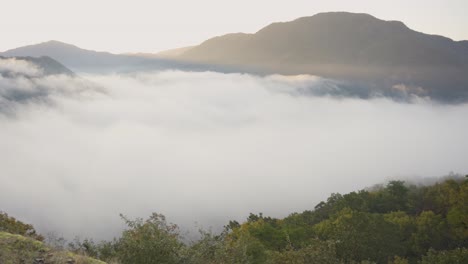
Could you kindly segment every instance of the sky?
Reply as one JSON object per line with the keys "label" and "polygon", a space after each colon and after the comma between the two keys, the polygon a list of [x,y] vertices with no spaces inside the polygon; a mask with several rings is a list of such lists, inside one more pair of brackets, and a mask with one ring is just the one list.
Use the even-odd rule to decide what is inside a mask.
{"label": "sky", "polygon": [[70,239],[76,236],[108,239],[118,235],[122,224],[118,213],[133,217],[147,217],[153,212],[163,213],[173,222],[192,232],[200,227],[218,230],[230,220],[244,221],[250,212],[276,217],[311,209],[334,192],[346,193],[394,179],[411,179],[446,175],[451,171],[465,175],[468,171],[468,141],[467,104],[439,104],[423,98],[405,104],[384,97],[365,99],[313,95],[302,92],[304,88],[319,89],[327,83],[321,78],[307,75],[293,76],[261,76],[231,73],[166,71],[125,74],[66,76],[44,76],[39,68],[24,61],[0,58],[0,68],[15,73],[6,77],[0,76],[0,201],[0,209],[25,222],[33,224],[42,234],[53,232]]}
{"label": "sky", "polygon": [[78,1],[48,0],[37,1],[31,0],[0,0],[1,12],[0,20],[1,30],[0,51],[51,40],[56,40],[77,45],[83,48],[117,53],[134,52],[156,52],[173,48],[195,45],[214,36],[235,32],[252,33],[273,22],[288,21],[304,16],[310,16],[320,12],[341,11],[368,13],[385,20],[400,20],[413,29],[426,33],[443,35],[456,40],[468,40],[468,17],[465,12],[468,8],[468,0],[399,0],[383,1],[367,0],[345,1],[331,0],[327,1],[303,0],[274,1],[268,0],[240,0],[232,1],[210,0],[186,1],[177,0],[165,1],[134,0],[130,1],[112,0],[82,0]]}

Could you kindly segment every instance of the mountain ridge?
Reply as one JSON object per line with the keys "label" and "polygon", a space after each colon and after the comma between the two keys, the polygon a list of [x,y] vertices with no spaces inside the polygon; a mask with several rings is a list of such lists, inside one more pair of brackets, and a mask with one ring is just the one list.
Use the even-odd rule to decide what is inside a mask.
{"label": "mountain ridge", "polygon": [[75,45],[53,40],[44,42],[38,44],[30,45],[8,50],[0,54],[0,55],[8,57],[28,56],[35,57],[47,56],[52,58],[69,67],[73,70],[77,70],[79,71],[86,68],[97,69],[115,66],[127,65],[141,61],[141,59],[135,57],[123,55],[113,54],[108,52],[96,51],[81,48]]}
{"label": "mountain ridge", "polygon": [[110,52],[89,50],[81,48],[75,45],[53,40],[49,41],[43,42],[37,44],[24,46],[8,50],[4,52],[0,53],[0,56],[9,57],[38,57],[47,56],[61,63],[75,72],[96,73],[115,73],[141,71],[149,71],[175,69],[192,70],[207,69],[208,67],[197,65],[190,63],[184,63],[174,60],[169,57],[159,56],[156,54],[153,56],[147,56],[143,54],[115,54]]}
{"label": "mountain ridge", "polygon": [[[316,15],[307,17],[303,17],[287,22],[278,22],[272,23],[252,34],[246,33],[233,33],[215,37],[207,40],[182,54],[182,57],[190,58],[197,57],[196,53],[203,49],[206,44],[212,44],[217,41],[227,42],[228,41],[239,41],[237,42],[271,40],[270,37],[280,41],[282,36],[295,37],[302,33],[325,35],[336,37],[338,32],[340,37],[359,33],[364,34],[368,34],[367,39],[360,39],[360,44],[366,41],[369,42],[376,41],[369,37],[381,37],[382,33],[414,33],[413,38],[422,36],[434,38],[437,45],[446,44],[451,42],[463,46],[467,46],[468,41],[454,41],[451,39],[443,36],[426,34],[412,30],[403,23],[399,21],[387,21],[379,19],[367,14],[361,14],[342,12],[331,12],[327,13],[320,13]],[[300,41],[309,41],[304,44],[321,44],[319,43],[311,43],[312,40],[301,38],[303,39],[288,39],[288,45],[294,45]],[[327,39],[327,44],[331,44],[334,39]],[[240,44],[238,49],[245,48]],[[322,28],[326,29],[323,31],[318,31]],[[379,30],[384,30],[387,32],[379,32]],[[243,43],[252,45],[256,43]],[[408,38],[407,35],[402,37]],[[317,48],[325,48],[320,46]]]}
{"label": "mountain ridge", "polygon": [[346,84],[344,95],[369,98],[378,95],[394,97],[395,93],[434,99],[439,101],[459,103],[468,101],[468,40],[458,41],[442,36],[422,33],[411,29],[402,22],[391,20],[382,20],[368,14],[341,12],[328,12],[300,18],[290,21],[272,23],[254,33],[234,33],[214,37],[186,50],[174,49],[169,57],[144,54],[115,54],[82,49],[74,45],[53,41],[13,49],[0,54],[4,56],[49,56],[75,71],[80,71],[96,73],[166,70],[170,69],[196,71],[237,72],[259,74],[278,74],[289,75],[308,74],[336,80]]}
{"label": "mountain ridge", "polygon": [[267,73],[275,73],[291,75],[302,74],[309,74],[346,81],[356,82],[371,87],[380,87],[388,91],[399,85],[418,88],[422,91],[418,96],[427,96],[446,101],[468,100],[468,78],[465,73],[468,69],[468,41],[455,41],[444,36],[426,34],[412,30],[402,22],[381,20],[370,15],[342,12],[330,12],[299,18],[293,21],[273,23],[252,34],[237,33],[220,36],[209,39],[179,56],[180,60],[192,61],[220,65],[230,65],[244,67]]}

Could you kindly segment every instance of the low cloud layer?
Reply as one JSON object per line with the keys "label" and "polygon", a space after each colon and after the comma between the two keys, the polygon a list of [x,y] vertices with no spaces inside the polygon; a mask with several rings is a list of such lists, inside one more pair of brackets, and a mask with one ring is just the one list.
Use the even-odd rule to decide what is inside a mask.
{"label": "low cloud layer", "polygon": [[[277,216],[312,208],[332,192],[346,192],[366,187],[392,178],[443,175],[450,171],[467,173],[468,136],[468,105],[439,105],[418,97],[410,103],[399,103],[382,97],[368,100],[332,97],[318,91],[338,89],[334,82],[307,75],[294,77],[280,76],[257,77],[252,75],[166,71],[157,73],[73,77],[57,76],[30,78],[0,78],[0,106],[10,111],[0,111],[0,209],[35,225],[42,232],[54,231],[69,238],[75,235],[106,239],[116,235],[121,227],[120,213],[133,217],[145,217],[154,211],[167,215],[169,220],[189,229],[198,222],[201,226],[218,228],[231,219],[243,220],[251,212],[262,212],[266,215]],[[5,96],[21,89],[34,93],[39,88],[41,96],[29,96],[27,101]]]}
{"label": "low cloud layer", "polygon": [[[57,96],[66,97],[85,97],[91,94],[102,91],[99,87],[84,79],[76,77],[72,74],[59,74],[55,75],[48,73],[56,67],[57,62],[47,57],[35,58],[28,57],[18,58],[6,58],[0,57],[0,113],[4,115],[14,115],[19,110],[32,103],[35,108],[37,104],[50,105],[54,103],[53,98]],[[69,69],[63,68],[67,71]]]}
{"label": "low cloud layer", "polygon": [[0,58],[0,73],[12,73],[16,75],[39,76],[43,74],[43,71],[37,66],[25,60],[21,60],[14,58]]}

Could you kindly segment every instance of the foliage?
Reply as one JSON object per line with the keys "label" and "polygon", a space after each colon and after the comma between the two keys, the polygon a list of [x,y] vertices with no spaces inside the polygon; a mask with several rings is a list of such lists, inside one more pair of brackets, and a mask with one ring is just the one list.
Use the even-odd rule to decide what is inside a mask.
{"label": "foliage", "polygon": [[[332,194],[328,199],[317,204],[314,209],[292,214],[282,219],[267,217],[262,214],[250,214],[245,222],[229,221],[222,233],[215,234],[201,230],[199,240],[189,244],[183,244],[177,225],[168,223],[163,215],[154,213],[146,220],[141,219],[131,220],[122,216],[128,227],[118,239],[96,243],[90,239],[76,239],[68,244],[68,248],[76,253],[97,258],[113,263],[173,263],[196,264],[267,263],[312,264],[316,263],[335,264],[347,263],[354,264],[389,263],[387,264],[467,263],[468,237],[468,178],[448,179],[442,182],[426,186],[408,185],[401,181],[391,181],[386,185],[344,194]],[[0,229],[39,238],[32,226],[24,224],[4,214],[0,214]],[[56,244],[60,245],[64,244],[64,240],[58,239]]]}
{"label": "foliage", "polygon": [[268,263],[275,264],[337,264],[344,263],[336,256],[336,251],[335,244],[331,242],[323,241],[315,239],[309,245],[297,250],[291,247],[286,250],[281,252],[275,251],[272,252],[270,257]]}
{"label": "foliage", "polygon": [[349,208],[345,208],[330,218],[316,225],[315,228],[319,237],[323,239],[336,241],[337,252],[338,256],[342,259],[360,261],[369,260],[384,263],[394,256],[404,254],[404,249],[400,243],[399,231],[399,227],[391,222],[385,220],[384,216],[380,214],[355,211]]}
{"label": "foliage", "polygon": [[200,264],[221,263],[225,262],[229,259],[225,245],[225,237],[228,232],[224,232],[218,235],[214,235],[213,233],[202,230],[198,230],[200,231],[200,239],[195,242],[189,247],[184,247],[184,263]]}
{"label": "foliage", "polygon": [[18,234],[23,236],[27,236],[33,238],[37,240],[43,241],[44,240],[43,236],[39,235],[31,224],[26,224],[12,217],[5,213],[0,211],[0,232],[6,232],[14,234]]}
{"label": "foliage", "polygon": [[128,227],[123,233],[121,238],[118,243],[118,249],[117,254],[121,262],[131,264],[136,263],[143,264],[162,263],[178,263],[182,257],[178,254],[183,246],[179,239],[179,234],[177,225],[167,223],[165,217],[160,214],[153,213],[147,220],[139,219],[131,220],[121,215]]}
{"label": "foliage", "polygon": [[40,241],[32,238],[20,235],[3,232],[0,232],[0,263],[5,264],[30,263],[35,263],[35,260],[39,259],[49,264],[64,264],[72,262],[76,264],[105,264],[98,260],[79,255],[77,255],[67,251],[56,251],[49,248]]}
{"label": "foliage", "polygon": [[422,261],[420,261],[420,264],[463,264],[468,263],[468,248],[458,248],[448,251],[440,251],[438,252],[432,249],[428,252],[426,256],[423,256]]}

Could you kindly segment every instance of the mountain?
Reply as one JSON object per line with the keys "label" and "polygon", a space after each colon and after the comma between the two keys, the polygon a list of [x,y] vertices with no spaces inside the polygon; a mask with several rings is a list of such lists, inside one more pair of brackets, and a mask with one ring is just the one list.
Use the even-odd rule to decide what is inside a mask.
{"label": "mountain", "polygon": [[333,12],[300,18],[290,22],[274,23],[253,34],[235,33],[210,39],[197,46],[173,50],[157,54],[115,54],[82,49],[76,46],[56,41],[52,41],[13,49],[0,54],[0,56],[48,56],[58,61],[76,72],[123,72],[165,70],[171,69],[197,71],[242,72],[258,74],[311,74],[333,80],[333,88],[325,89],[324,93],[340,96],[351,96],[367,98],[377,96],[387,96],[404,100],[415,97],[428,97],[439,101],[456,103],[468,101],[468,41],[454,41],[446,37],[421,33],[409,28],[401,22],[381,20],[370,15],[340,12]]}
{"label": "mountain", "polygon": [[0,56],[0,75],[5,76],[22,75],[26,77],[32,77],[48,75],[54,75],[61,74],[71,76],[75,75],[72,71],[60,63],[55,60],[51,58],[46,56],[36,57],[6,57]]}
{"label": "mountain", "polygon": [[117,72],[139,70],[156,70],[174,68],[182,68],[187,66],[177,62],[161,58],[155,58],[140,56],[120,54],[114,54],[107,52],[101,52],[83,49],[73,45],[57,41],[49,41],[43,43],[11,49],[0,54],[1,56],[8,57],[28,56],[35,57],[48,56],[62,63],[71,69],[78,72]]}
{"label": "mountain", "polygon": [[358,85],[381,89],[377,93],[384,93],[395,89],[443,100],[455,101],[468,100],[468,41],[454,41],[445,37],[421,33],[410,29],[401,22],[380,20],[370,15],[340,12],[323,13],[282,23],[274,23],[253,34],[235,33],[209,39],[198,46],[192,48],[180,55],[178,59],[194,62],[243,67],[249,71],[288,74],[312,74],[335,79],[354,82]]}
{"label": "mountain", "polygon": [[95,51],[82,49],[76,46],[56,41],[50,41],[42,43],[18,48],[6,51],[0,54],[0,55],[8,57],[15,56],[27,56],[36,57],[47,56],[52,58],[77,71],[81,71],[104,70],[111,67],[113,68],[134,63],[141,61],[141,59],[135,57],[129,56],[112,54],[107,52],[97,52]]}
{"label": "mountain", "polygon": [[176,58],[192,48],[194,46],[187,46],[189,47],[173,48],[175,49],[164,50],[157,53],[126,53],[125,55],[142,57],[145,58],[165,58],[169,59]]}
{"label": "mountain", "polygon": [[195,46],[187,46],[189,47],[184,47],[167,50],[159,52],[156,54],[154,55],[156,56],[164,58],[176,58],[180,56],[194,47]]}
{"label": "mountain", "polygon": [[95,73],[122,73],[147,71],[170,70],[203,71],[234,72],[238,72],[240,69],[236,67],[213,65],[195,62],[191,62],[175,59],[178,54],[190,49],[190,47],[176,49],[156,54],[137,53],[133,54],[114,54],[107,52],[101,52],[83,49],[73,45],[57,41],[50,41],[42,43],[16,48],[0,53],[0,56],[7,57],[40,57],[47,56],[63,64],[67,67],[76,72]]}

